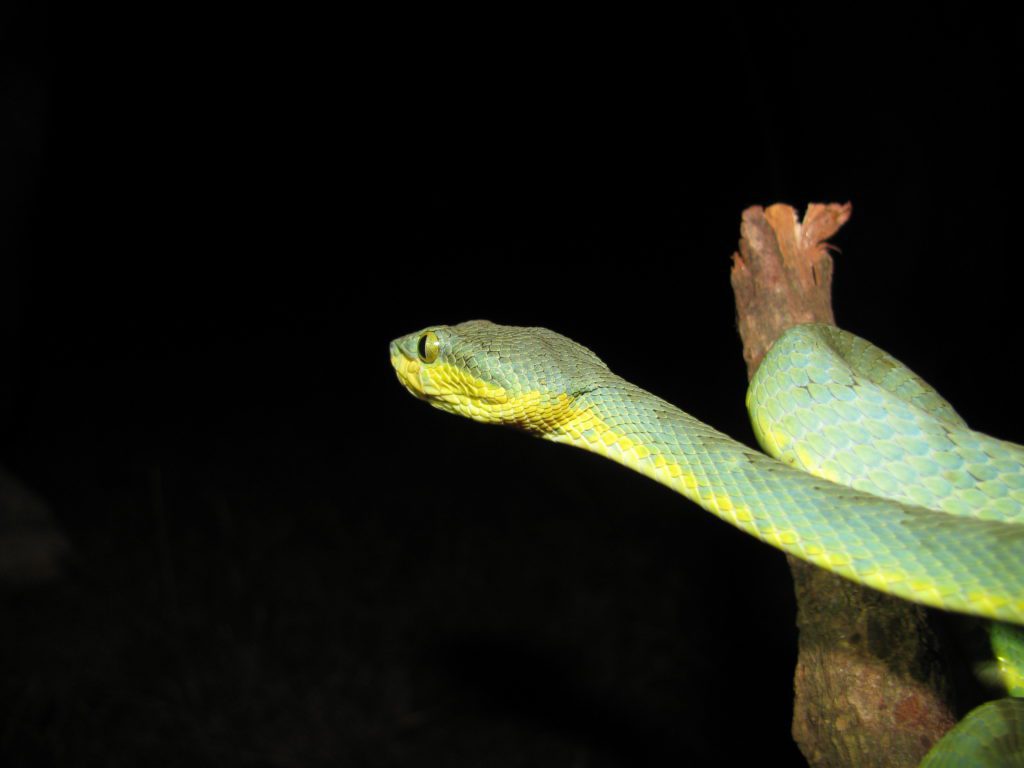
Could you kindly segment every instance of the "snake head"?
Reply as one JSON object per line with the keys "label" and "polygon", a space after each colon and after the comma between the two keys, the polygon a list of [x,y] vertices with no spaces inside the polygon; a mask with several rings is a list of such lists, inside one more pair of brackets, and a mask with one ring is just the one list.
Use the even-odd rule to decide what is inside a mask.
{"label": "snake head", "polygon": [[580,394],[592,390],[601,375],[610,375],[606,366],[591,351],[567,338],[544,328],[528,328],[498,325],[485,320],[475,320],[451,326],[433,326],[395,340],[390,345],[391,361],[399,379],[409,392],[437,408],[482,422],[510,425],[543,435],[552,435],[574,414],[574,402]]}

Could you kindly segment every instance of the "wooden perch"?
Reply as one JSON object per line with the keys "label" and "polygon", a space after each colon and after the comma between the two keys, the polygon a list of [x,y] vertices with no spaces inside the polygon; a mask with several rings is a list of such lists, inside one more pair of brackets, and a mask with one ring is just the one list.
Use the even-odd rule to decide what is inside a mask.
{"label": "wooden perch", "polygon": [[[932,744],[955,723],[947,677],[939,660],[938,645],[923,608],[864,587],[789,557],[798,605],[799,653],[795,677],[793,736],[808,761],[814,768],[916,766]],[[851,205],[810,204],[802,222],[790,206],[751,207],[743,212],[739,250],[734,256],[731,276],[748,373],[751,377],[773,341],[789,326],[809,322],[835,323],[830,300],[833,264],[826,241],[850,218]]]}

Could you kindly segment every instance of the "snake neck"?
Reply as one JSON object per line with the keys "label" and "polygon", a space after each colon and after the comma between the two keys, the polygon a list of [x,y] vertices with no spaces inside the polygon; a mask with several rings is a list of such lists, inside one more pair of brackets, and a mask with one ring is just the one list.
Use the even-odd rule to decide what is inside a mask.
{"label": "snake neck", "polygon": [[544,436],[551,441],[572,445],[612,460],[667,486],[699,505],[736,524],[730,517],[737,509],[739,487],[727,487],[717,469],[740,468],[764,462],[777,465],[773,460],[692,417],[669,402],[617,376],[609,375],[591,390],[575,398],[569,416],[553,431]]}
{"label": "snake neck", "polygon": [[764,462],[775,465],[773,460],[699,421],[668,402],[619,377],[612,374],[602,378],[600,383],[575,399],[566,419],[555,430],[543,436],[548,440],[577,447],[603,456],[651,478],[721,516],[736,510],[729,490],[716,480],[715,466],[738,467]]}
{"label": "snake neck", "polygon": [[799,558],[856,581],[911,601],[1024,625],[1024,576],[1018,564],[1024,560],[1024,528],[1005,522],[962,518],[881,498],[807,474],[736,441],[650,393],[610,373],[573,398],[571,407],[544,438],[602,455],[676,491],[735,527]]}

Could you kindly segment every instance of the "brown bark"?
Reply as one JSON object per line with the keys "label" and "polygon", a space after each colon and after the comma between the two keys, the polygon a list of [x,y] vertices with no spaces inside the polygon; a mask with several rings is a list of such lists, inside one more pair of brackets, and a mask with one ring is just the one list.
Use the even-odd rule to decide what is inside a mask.
{"label": "brown bark", "polygon": [[[923,608],[871,590],[789,557],[798,605],[799,653],[795,679],[793,736],[809,763],[816,767],[916,766],[933,743],[955,722],[949,695],[949,685],[938,654],[938,646]],[[801,222],[791,207],[779,204],[766,208],[750,207],[742,214],[740,249],[733,256],[732,281],[749,377],[775,339],[789,326],[807,322],[835,323],[831,306],[832,258],[826,241],[849,219],[851,204],[811,204]]]}

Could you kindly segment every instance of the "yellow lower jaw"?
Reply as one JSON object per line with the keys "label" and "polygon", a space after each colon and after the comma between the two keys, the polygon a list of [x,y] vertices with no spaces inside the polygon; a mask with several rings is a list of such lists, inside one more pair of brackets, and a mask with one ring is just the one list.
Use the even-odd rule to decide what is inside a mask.
{"label": "yellow lower jaw", "polygon": [[413,395],[420,399],[426,399],[426,396],[419,384],[419,377],[418,375],[419,365],[418,361],[411,360],[403,356],[393,356],[391,358],[391,363],[401,384]]}
{"label": "yellow lower jaw", "polygon": [[572,408],[572,399],[565,395],[552,396],[533,391],[513,395],[503,388],[482,380],[459,368],[440,361],[428,365],[401,355],[391,357],[391,362],[400,381],[410,393],[440,409],[486,423],[510,425],[543,435],[548,435],[559,431],[578,414]]}

